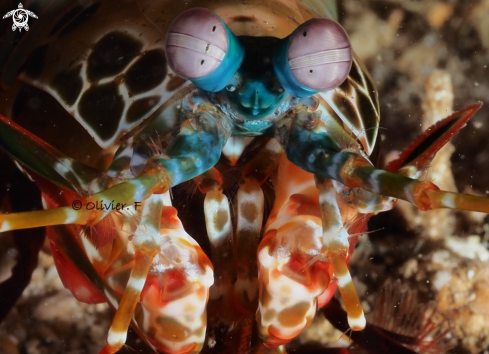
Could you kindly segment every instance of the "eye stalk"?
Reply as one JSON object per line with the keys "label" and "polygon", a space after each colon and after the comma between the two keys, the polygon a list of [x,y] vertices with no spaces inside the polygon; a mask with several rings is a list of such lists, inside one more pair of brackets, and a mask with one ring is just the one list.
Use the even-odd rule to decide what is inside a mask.
{"label": "eye stalk", "polygon": [[215,13],[203,8],[194,8],[184,12],[174,20],[169,29],[165,44],[168,63],[171,69],[178,75],[193,82],[198,87],[204,90],[214,92],[222,90],[240,67],[244,57],[244,50],[238,38],[230,31],[226,25]]}
{"label": "eye stalk", "polygon": [[290,35],[282,40],[275,49],[273,57],[273,67],[278,78],[283,87],[292,95],[296,97],[306,97],[321,91],[326,91],[338,87],[347,77],[352,64],[351,44],[345,31],[339,24],[331,20],[323,18],[317,18],[308,21],[301,25]]}

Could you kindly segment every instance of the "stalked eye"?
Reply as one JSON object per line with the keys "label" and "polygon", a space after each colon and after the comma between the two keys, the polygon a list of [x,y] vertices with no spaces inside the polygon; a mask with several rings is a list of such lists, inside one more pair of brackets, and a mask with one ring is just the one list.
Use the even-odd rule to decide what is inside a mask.
{"label": "stalked eye", "polygon": [[274,68],[278,78],[285,89],[295,96],[302,97],[338,87],[346,78],[351,68],[352,58],[351,46],[347,34],[339,24],[329,19],[317,18],[306,22],[300,26],[289,36],[278,45],[274,53]]}
{"label": "stalked eye", "polygon": [[208,75],[217,68],[222,61],[228,48],[228,41],[226,31],[218,16],[208,10],[197,8],[185,12],[174,21],[170,28],[166,43],[167,54],[170,66],[178,75],[187,78],[199,78]]}
{"label": "stalked eye", "polygon": [[244,55],[243,49],[236,36],[229,30],[225,24],[215,13],[203,8],[195,8],[186,11],[176,18],[170,27],[166,40],[166,51],[169,65],[176,74],[193,82],[202,89],[209,91],[219,91],[224,87],[240,66]]}
{"label": "stalked eye", "polygon": [[347,35],[343,28],[335,22],[327,19],[314,19],[302,25],[299,31],[292,36],[289,47],[288,52],[289,65],[296,79],[302,84],[310,88],[322,91],[331,89],[336,87],[344,81],[350,70],[352,57],[350,43]]}

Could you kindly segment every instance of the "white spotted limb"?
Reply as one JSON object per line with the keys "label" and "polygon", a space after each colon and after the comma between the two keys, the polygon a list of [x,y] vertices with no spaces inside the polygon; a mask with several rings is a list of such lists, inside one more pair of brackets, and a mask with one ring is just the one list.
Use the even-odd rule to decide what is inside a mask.
{"label": "white spotted limb", "polygon": [[270,216],[266,224],[264,237],[258,248],[259,284],[259,305],[256,317],[260,334],[266,346],[272,348],[285,344],[298,335],[312,322],[317,308],[317,297],[324,293],[330,282],[327,259],[322,253],[322,228],[318,194],[313,175],[295,166],[283,155],[279,164],[276,188],[276,199]]}
{"label": "white spotted limb", "polygon": [[[226,301],[245,308],[253,309],[256,305],[258,289],[257,280],[256,250],[260,239],[263,221],[264,207],[264,197],[261,186],[273,172],[283,151],[275,139],[270,139],[267,143],[251,161],[247,163],[243,169],[236,198],[236,238],[233,237],[233,228],[228,198],[222,193],[222,176],[215,168],[194,179],[201,191],[206,194],[204,205],[207,232],[211,244],[213,262],[217,269],[222,269],[221,273],[216,275],[216,283],[212,290],[211,299]],[[234,288],[232,298],[225,296],[230,288]]]}
{"label": "white spotted limb", "polygon": [[[152,195],[148,200],[144,202],[141,220],[134,234],[132,241],[135,253],[134,258],[135,263],[109,331],[108,342],[99,354],[115,353],[124,345],[128,327],[133,318],[137,324],[137,330],[145,333],[151,346],[156,350],[167,353],[199,353],[205,340],[206,318],[206,308],[210,287],[213,283],[213,273],[211,263],[197,244],[185,231],[177,215],[176,209],[171,206],[169,193]],[[138,301],[143,305],[136,309]]]}
{"label": "white spotted limb", "polygon": [[215,274],[215,282],[211,290],[210,296],[212,300],[229,301],[227,294],[230,294],[234,277],[234,268],[232,265],[234,261],[233,238],[233,228],[229,203],[228,199],[222,190],[222,177],[220,173],[215,167],[194,179],[201,192],[206,194],[204,201],[204,212],[206,228],[211,247],[212,262],[217,272]]}
{"label": "white spotted limb", "polygon": [[349,241],[350,236],[344,224],[344,218],[340,210],[341,201],[338,201],[338,195],[332,180],[328,179],[317,178],[317,185],[319,192],[319,197],[323,231],[323,250],[326,254],[338,284],[339,289],[345,304],[349,324],[351,329],[355,331],[363,330],[366,324],[366,320],[347,266],[348,251],[350,246]]}
{"label": "white spotted limb", "polygon": [[120,302],[108,333],[107,344],[99,354],[115,353],[120,350],[126,341],[127,333],[134,312],[144,286],[154,257],[158,251],[160,238],[160,222],[163,203],[163,195],[154,194],[144,204],[141,217],[141,221],[135,230],[132,242],[135,251],[134,258],[134,266]]}

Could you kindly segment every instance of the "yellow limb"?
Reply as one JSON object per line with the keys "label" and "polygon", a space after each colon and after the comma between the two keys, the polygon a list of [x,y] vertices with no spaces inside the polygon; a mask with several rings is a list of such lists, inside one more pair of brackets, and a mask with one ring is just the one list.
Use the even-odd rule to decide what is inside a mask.
{"label": "yellow limb", "polygon": [[430,205],[430,209],[445,208],[474,211],[481,212],[489,214],[489,200],[488,198],[476,196],[439,190],[430,190],[426,192]]}
{"label": "yellow limb", "polygon": [[347,260],[349,245],[349,235],[343,224],[341,213],[337,198],[337,193],[331,180],[317,177],[316,181],[319,192],[319,197],[323,230],[323,248],[331,265],[334,275],[337,279],[340,292],[344,301],[350,327],[355,331],[361,330],[365,327],[366,323],[365,317],[362,309],[350,274],[347,265]]}
{"label": "yellow limb", "polygon": [[[78,200],[74,200],[71,206],[45,210],[19,213],[5,214],[0,214],[0,232],[12,230],[46,226],[69,224],[94,225],[103,218],[114,210],[118,204],[128,206],[146,199],[154,193],[162,193],[167,191],[170,186],[170,183],[161,167],[153,170],[149,170],[144,174],[130,181],[123,182],[101,192],[95,194],[89,197],[82,197]],[[108,207],[102,206],[104,203]]]}
{"label": "yellow limb", "polygon": [[136,306],[140,299],[141,293],[145,284],[154,257],[159,250],[160,240],[160,226],[163,203],[163,195],[159,194],[154,194],[144,204],[142,212],[142,219],[136,230],[132,241],[135,251],[134,266],[113,320],[108,335],[107,344],[99,354],[103,354],[116,353],[125,343],[128,329],[132,319]]}
{"label": "yellow limb", "polygon": [[357,331],[362,330],[366,327],[366,322],[363,310],[359,301],[359,299],[346,263],[346,252],[331,252],[327,255],[330,262],[335,276],[337,278],[339,290],[342,296],[345,306],[348,318],[348,322],[352,330]]}

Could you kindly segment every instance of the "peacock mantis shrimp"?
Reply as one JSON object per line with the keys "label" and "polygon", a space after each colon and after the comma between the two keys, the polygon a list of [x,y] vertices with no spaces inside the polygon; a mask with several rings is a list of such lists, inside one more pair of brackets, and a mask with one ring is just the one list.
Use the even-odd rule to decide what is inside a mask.
{"label": "peacock mantis shrimp", "polygon": [[[317,307],[327,303],[338,286],[343,297],[351,330],[362,330],[366,322],[346,265],[358,235],[365,232],[370,215],[393,208],[396,198],[407,200],[423,210],[445,207],[489,212],[488,199],[440,191],[433,183],[416,180],[434,155],[468,120],[481,105],[475,104],[450,116],[411,145],[397,160],[381,170],[374,164],[379,122],[377,95],[371,78],[351,49],[346,33],[335,21],[335,4],[319,1],[251,3],[198,1],[185,3],[140,1],[118,4],[118,15],[113,15],[114,3],[93,1],[82,5],[73,3],[45,7],[47,11],[3,63],[2,113],[0,136],[2,147],[41,188],[45,210],[1,215],[1,231],[45,226],[61,278],[78,300],[93,303],[107,301],[116,311],[103,353],[115,353],[123,346],[129,323],[155,351],[167,353],[199,353],[205,343],[206,325],[231,327],[226,346],[245,352],[249,342],[262,340],[267,350],[279,352],[311,322]],[[61,141],[51,126],[44,129],[31,127],[24,117],[47,96],[80,124]],[[179,192],[192,183],[202,192],[205,224],[191,225],[193,219],[181,222],[169,196],[170,187]],[[276,173],[273,207],[267,213],[262,185]],[[208,237],[211,261],[201,247]],[[237,193],[233,211],[227,193]],[[52,125],[64,123],[51,112]],[[226,166],[238,166],[230,177]],[[19,53],[26,53],[23,63],[18,61]],[[88,34],[83,28],[97,28]],[[55,22],[48,13],[57,13]]]}

